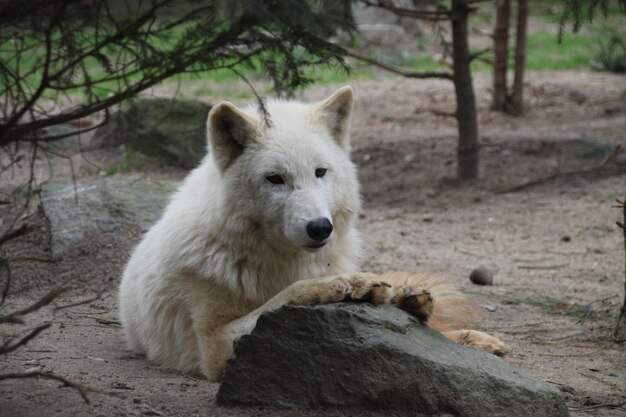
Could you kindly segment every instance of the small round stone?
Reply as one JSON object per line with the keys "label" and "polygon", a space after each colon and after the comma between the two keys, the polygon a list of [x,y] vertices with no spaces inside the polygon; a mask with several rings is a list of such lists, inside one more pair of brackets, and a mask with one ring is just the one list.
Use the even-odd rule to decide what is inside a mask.
{"label": "small round stone", "polygon": [[488,269],[484,267],[478,267],[472,271],[470,275],[470,279],[474,284],[481,285],[493,285],[493,276],[492,272]]}

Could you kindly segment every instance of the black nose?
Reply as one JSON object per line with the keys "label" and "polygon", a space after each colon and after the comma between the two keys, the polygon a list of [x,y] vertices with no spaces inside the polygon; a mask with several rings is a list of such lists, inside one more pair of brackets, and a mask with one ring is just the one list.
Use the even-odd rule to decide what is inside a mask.
{"label": "black nose", "polygon": [[329,237],[332,232],[333,227],[330,221],[326,218],[318,218],[308,223],[306,227],[307,232],[310,238],[316,241],[322,241]]}

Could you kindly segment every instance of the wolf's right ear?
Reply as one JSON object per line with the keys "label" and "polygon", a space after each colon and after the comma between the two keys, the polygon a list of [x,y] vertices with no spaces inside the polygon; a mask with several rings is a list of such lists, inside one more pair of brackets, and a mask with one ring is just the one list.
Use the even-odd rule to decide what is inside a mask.
{"label": "wolf's right ear", "polygon": [[229,102],[223,101],[213,107],[208,115],[207,126],[207,130],[210,153],[222,172],[239,156],[242,154],[245,146],[255,139],[258,133],[258,121],[247,115]]}
{"label": "wolf's right ear", "polygon": [[331,96],[314,107],[314,113],[320,121],[328,127],[333,138],[339,146],[349,153],[350,149],[350,131],[351,117],[354,104],[353,91],[350,86],[344,86],[331,95]]}

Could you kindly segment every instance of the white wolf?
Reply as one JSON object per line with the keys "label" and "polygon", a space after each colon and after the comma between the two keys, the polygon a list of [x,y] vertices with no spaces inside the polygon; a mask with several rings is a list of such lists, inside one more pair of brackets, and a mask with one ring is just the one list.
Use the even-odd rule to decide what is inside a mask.
{"label": "white wolf", "polygon": [[359,266],[360,242],[355,224],[360,210],[359,188],[355,167],[350,158],[350,121],[353,104],[352,88],[344,86],[323,102],[312,104],[289,101],[271,101],[267,103],[269,123],[252,107],[242,110],[227,102],[221,102],[212,109],[207,120],[209,153],[175,193],[159,222],[153,226],[135,250],[126,268],[120,287],[120,314],[130,349],[147,354],[148,359],[165,366],[189,372],[201,371],[211,380],[219,380],[232,350],[234,339],[251,331],[262,312],[286,304],[298,305],[333,302],[349,299],[365,299],[375,303],[392,303],[420,317],[455,341],[481,347],[497,354],[504,354],[507,348],[502,342],[481,332],[461,329],[472,305],[449,287],[417,274],[401,273],[382,275],[355,273]]}

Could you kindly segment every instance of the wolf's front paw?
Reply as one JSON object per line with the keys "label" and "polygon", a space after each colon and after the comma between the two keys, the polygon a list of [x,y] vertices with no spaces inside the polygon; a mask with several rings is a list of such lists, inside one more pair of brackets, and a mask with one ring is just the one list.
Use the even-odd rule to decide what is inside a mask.
{"label": "wolf's front paw", "polygon": [[434,306],[434,301],[430,292],[426,289],[405,288],[402,289],[403,292],[398,301],[398,307],[416,316],[421,320],[425,322],[429,319],[433,312]]}
{"label": "wolf's front paw", "polygon": [[379,280],[377,275],[366,273],[358,273],[356,274],[352,274],[338,278],[338,281],[342,282],[346,287],[346,296],[344,299],[349,300],[372,301],[375,293],[391,288],[390,284],[383,281]]}
{"label": "wolf's front paw", "polygon": [[393,287],[385,281],[381,281],[379,276],[375,274],[365,273],[355,273],[353,274],[345,274],[336,279],[335,284],[342,288],[342,290],[345,295],[344,300],[357,300],[370,302],[374,304],[392,304],[416,316],[424,322],[428,320],[432,314],[434,306],[434,302],[430,292],[426,289],[407,287]]}
{"label": "wolf's front paw", "polygon": [[416,316],[423,321],[427,321],[432,314],[434,306],[433,298],[427,289],[408,287],[393,287],[388,283],[380,279],[380,275],[358,272],[360,273],[348,273],[337,276],[311,280],[304,280],[292,284],[288,290],[288,300],[285,304],[298,305],[334,303],[344,301],[359,301],[370,302],[374,304],[392,304]]}
{"label": "wolf's front paw", "polygon": [[370,273],[353,273],[351,274],[344,274],[331,281],[330,285],[331,297],[336,299],[332,301],[348,301],[352,300],[361,301],[373,301],[374,294],[384,289],[390,289],[391,286],[387,283],[378,279],[378,276]]}
{"label": "wolf's front paw", "polygon": [[373,290],[379,288],[390,288],[389,284],[378,279],[377,275],[366,273],[348,273],[342,275],[311,280],[305,280],[296,282],[289,287],[286,292],[287,304],[296,305],[323,304],[354,300],[363,301],[370,301],[372,298]]}
{"label": "wolf's front paw", "polygon": [[375,304],[392,304],[416,316],[421,320],[425,322],[429,319],[432,314],[434,306],[434,301],[429,291],[425,289],[406,287],[392,287],[386,286],[373,288],[372,293],[372,302]]}

